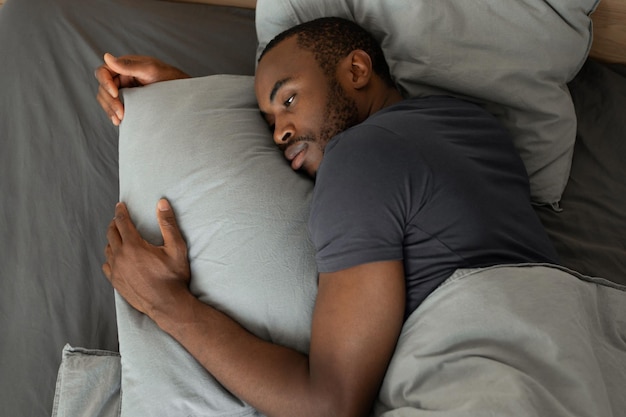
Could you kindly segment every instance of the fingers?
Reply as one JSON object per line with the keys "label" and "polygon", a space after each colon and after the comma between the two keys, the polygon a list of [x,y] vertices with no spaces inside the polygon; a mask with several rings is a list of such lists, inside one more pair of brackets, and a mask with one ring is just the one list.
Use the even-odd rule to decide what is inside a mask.
{"label": "fingers", "polygon": [[121,101],[119,91],[120,88],[136,87],[144,84],[139,78],[146,78],[146,61],[147,57],[135,56],[126,56],[118,58],[107,52],[104,56],[104,64],[95,70],[95,76],[99,83],[97,96],[97,100],[114,125],[119,126],[124,116],[124,107]]}
{"label": "fingers", "polygon": [[110,282],[112,278],[112,268],[116,255],[122,247],[125,240],[131,240],[140,237],[139,234],[131,220],[125,204],[120,202],[115,206],[115,217],[110,223],[107,230],[106,237],[108,242],[104,252],[106,261],[102,266],[102,271]]}
{"label": "fingers", "polygon": [[146,72],[146,68],[154,59],[150,57],[135,55],[127,55],[120,57],[116,57],[109,53],[105,53],[103,58],[106,66],[116,73],[122,75],[133,77],[140,77]]}
{"label": "fingers", "polygon": [[108,227],[106,236],[107,236],[108,243],[105,248],[104,252],[106,261],[102,266],[102,270],[107,279],[111,282],[112,276],[112,271],[111,266],[113,258],[113,249],[112,245],[118,248],[121,244],[121,238],[118,231],[114,220],[112,220]]}
{"label": "fingers", "polygon": [[120,246],[122,243],[122,239],[119,232],[117,228],[116,221],[114,218],[110,223],[108,228],[107,231],[106,236],[109,246],[116,247]]}
{"label": "fingers", "polygon": [[163,198],[157,203],[157,218],[163,238],[165,248],[168,249],[182,250],[186,251],[186,244],[179,227],[173,210],[167,199]]}
{"label": "fingers", "polygon": [[165,63],[154,57],[139,55],[124,55],[119,58],[107,53],[104,55],[105,67],[119,76],[119,88],[142,86],[158,82],[186,78],[191,78],[188,74],[173,66]]}
{"label": "fingers", "polygon": [[94,74],[99,83],[101,88],[109,95],[114,98],[118,98],[119,94],[119,74],[115,72],[105,65],[102,65],[96,69]]}
{"label": "fingers", "polygon": [[98,91],[97,100],[100,105],[103,109],[109,118],[115,126],[119,126],[124,116],[124,107],[120,99],[112,96],[110,94],[103,86],[100,86]]}
{"label": "fingers", "polygon": [[104,63],[103,67],[108,69],[117,76],[118,88],[136,87],[141,86],[164,80],[168,78],[167,70],[169,67],[157,59],[149,56],[133,55],[126,55],[119,57],[115,57],[109,53],[104,54]]}
{"label": "fingers", "polygon": [[119,88],[121,85],[121,81],[118,73],[113,70],[105,64],[96,69],[94,74],[99,84],[97,96],[97,101],[111,120],[114,125],[119,126],[124,115],[124,107],[119,97]]}
{"label": "fingers", "polygon": [[124,116],[124,107],[119,96],[119,89],[124,88],[142,86],[157,82],[185,78],[189,78],[189,75],[175,67],[152,57],[137,55],[127,55],[116,57],[107,52],[104,56],[104,63],[96,70],[95,75],[99,83],[98,101],[109,117],[114,125],[119,125]]}
{"label": "fingers", "polygon": [[114,252],[120,248],[122,244],[122,239],[118,229],[116,221],[117,215],[116,213],[116,218],[113,219],[108,226],[106,236],[108,243],[105,248],[104,252],[106,261],[102,266],[102,270],[107,279],[110,281],[112,280],[112,270],[111,266],[114,258]]}
{"label": "fingers", "polygon": [[123,67],[118,66],[117,62],[117,58],[115,57],[111,54],[107,52],[107,53],[104,54],[103,59],[106,65],[113,70],[118,72],[119,73],[123,72]]}
{"label": "fingers", "polygon": [[[113,221],[120,238],[119,243],[123,243],[124,241],[141,238],[130,217],[129,213],[125,204],[121,202],[116,204],[115,211],[115,216]],[[116,243],[119,241],[115,241]]]}
{"label": "fingers", "polygon": [[111,268],[108,262],[108,261],[102,265],[102,270],[106,278],[111,282],[112,276],[111,272],[112,274]]}

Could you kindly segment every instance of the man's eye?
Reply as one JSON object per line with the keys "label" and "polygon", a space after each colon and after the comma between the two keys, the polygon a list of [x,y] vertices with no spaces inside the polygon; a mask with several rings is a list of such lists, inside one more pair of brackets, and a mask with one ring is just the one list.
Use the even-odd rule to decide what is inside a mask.
{"label": "man's eye", "polygon": [[293,102],[295,98],[295,95],[291,95],[284,103],[284,104],[285,107],[289,107]]}

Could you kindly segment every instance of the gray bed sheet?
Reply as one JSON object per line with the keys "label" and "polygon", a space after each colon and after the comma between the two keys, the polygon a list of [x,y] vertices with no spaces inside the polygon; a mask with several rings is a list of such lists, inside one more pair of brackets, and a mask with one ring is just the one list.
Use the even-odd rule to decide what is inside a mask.
{"label": "gray bed sheet", "polygon": [[[96,85],[93,74],[104,52],[149,54],[174,64],[195,76],[219,73],[253,74],[256,43],[253,11],[152,0],[8,0],[0,10],[0,278],[0,401],[3,416],[47,416],[51,414],[56,377],[64,344],[117,351],[117,340],[113,292],[101,273],[106,228],[118,197],[117,156],[117,133],[95,101]],[[605,277],[620,282],[626,274],[626,209],[626,117],[626,72],[624,67],[610,67],[590,60],[570,86],[580,122],[571,178],[562,202],[563,212],[556,213],[546,207],[537,209],[561,256],[564,265],[588,275]]]}
{"label": "gray bed sheet", "polygon": [[578,122],[577,136],[570,178],[561,201],[562,212],[555,212],[547,207],[539,207],[537,211],[553,242],[565,266],[586,275],[600,277],[626,285],[626,66],[617,64],[609,65],[589,59],[569,86],[575,106]]}
{"label": "gray bed sheet", "polygon": [[106,227],[113,215],[113,206],[118,199],[117,130],[107,119],[95,99],[97,84],[93,74],[105,51],[118,54],[136,53],[156,56],[196,76],[220,73],[253,74],[256,43],[253,11],[240,9],[152,0],[7,0],[0,10],[0,414],[8,416],[47,416],[51,414],[56,377],[65,343],[77,346],[118,351],[113,291],[101,272]]}

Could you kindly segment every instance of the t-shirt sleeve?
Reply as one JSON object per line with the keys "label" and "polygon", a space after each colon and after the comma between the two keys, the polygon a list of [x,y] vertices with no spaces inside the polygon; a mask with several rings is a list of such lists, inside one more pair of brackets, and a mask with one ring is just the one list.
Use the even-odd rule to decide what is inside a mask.
{"label": "t-shirt sleeve", "polygon": [[[402,152],[403,141],[383,128],[370,126],[366,128],[358,127],[345,132],[331,142],[318,172],[309,223],[312,240],[317,250],[316,259],[319,272],[333,272],[365,263],[403,259],[403,244],[406,223],[415,209],[414,202],[423,199],[423,195],[417,200],[412,199],[412,192],[426,193],[428,181],[428,170],[425,164],[421,170],[406,170],[406,152]],[[413,159],[412,164],[421,164]]]}

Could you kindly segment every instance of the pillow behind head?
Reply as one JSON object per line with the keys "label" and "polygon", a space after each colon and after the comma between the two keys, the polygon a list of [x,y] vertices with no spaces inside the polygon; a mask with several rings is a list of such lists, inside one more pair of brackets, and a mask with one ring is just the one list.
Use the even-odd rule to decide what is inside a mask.
{"label": "pillow behind head", "polygon": [[558,204],[568,179],[576,132],[576,121],[573,104],[566,86],[583,64],[591,44],[591,20],[588,16],[597,4],[598,0],[462,0],[436,1],[414,0],[257,0],[256,26],[260,52],[273,37],[294,25],[321,17],[335,16],[353,20],[369,31],[381,44],[394,78],[402,93],[408,97],[444,94],[476,101],[500,119],[513,135],[516,147],[524,162],[530,179],[532,200],[540,204]]}
{"label": "pillow behind head", "polygon": [[[253,87],[253,76],[214,75],[207,77],[166,82],[123,91],[126,113],[120,129],[119,152],[120,199],[127,204],[131,217],[145,239],[155,244],[163,243],[156,218],[156,203],[161,196],[169,199],[188,245],[192,279],[189,287],[196,296],[229,315],[258,337],[308,353],[311,318],[317,282],[314,254],[306,226],[313,182],[293,172],[275,146],[257,107]],[[232,396],[216,381],[175,341],[162,331],[148,318],[132,308],[118,295],[116,302],[122,369],[122,416],[157,415],[185,415],[220,416],[255,412],[244,403]]]}

